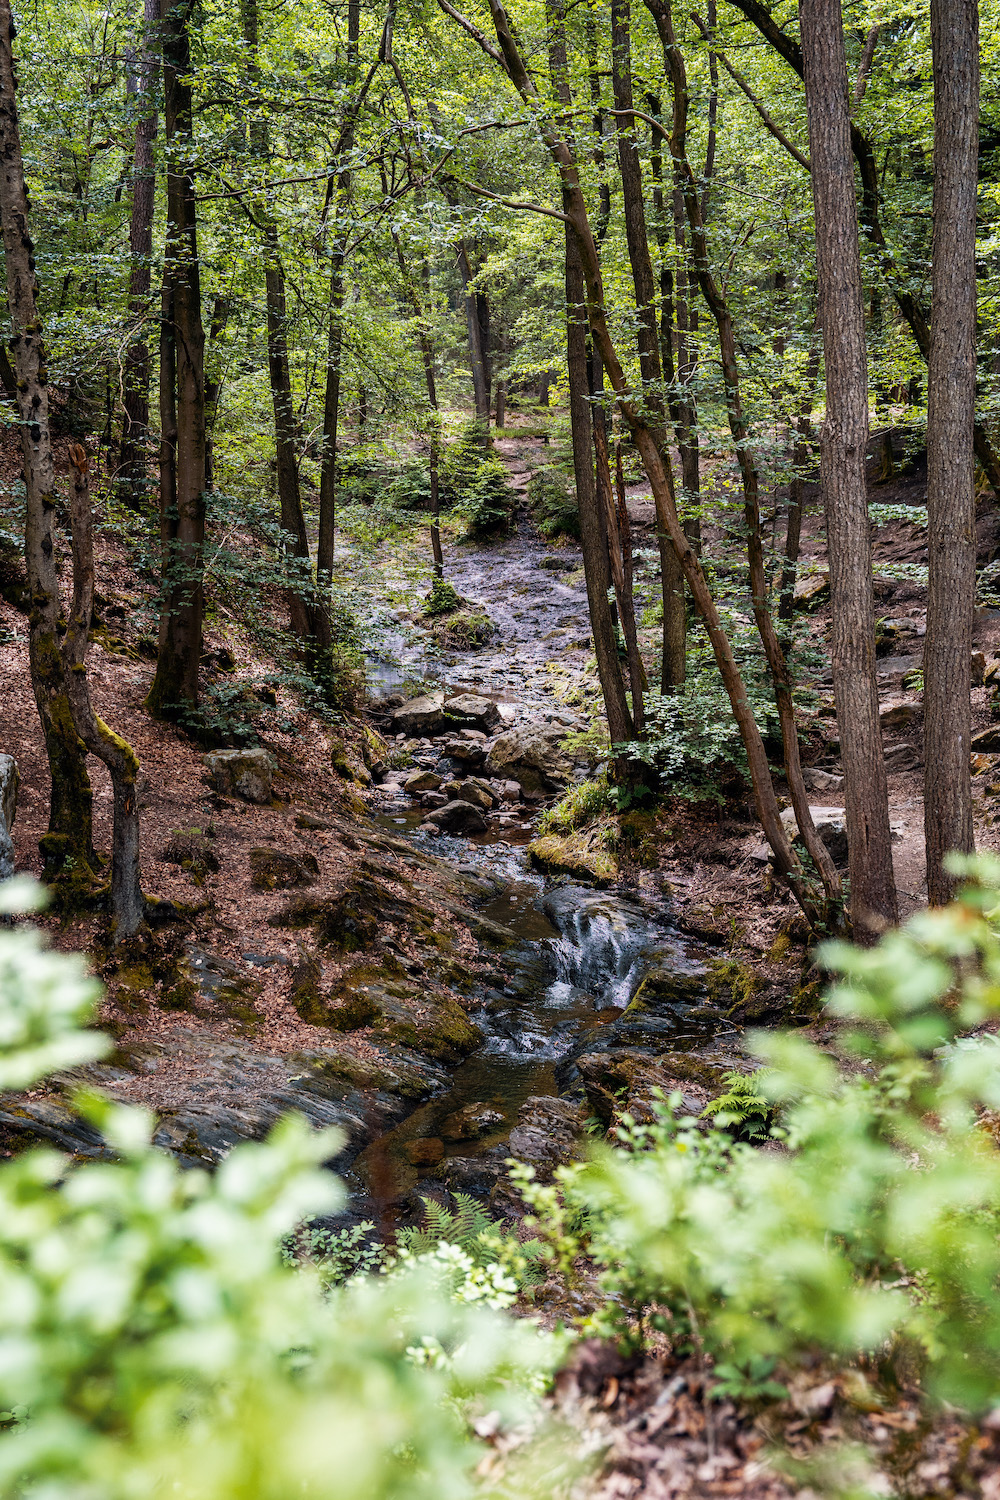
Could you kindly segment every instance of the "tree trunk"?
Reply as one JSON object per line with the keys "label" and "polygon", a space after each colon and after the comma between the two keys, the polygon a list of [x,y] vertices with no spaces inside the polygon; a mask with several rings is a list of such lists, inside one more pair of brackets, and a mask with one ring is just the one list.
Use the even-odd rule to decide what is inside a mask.
{"label": "tree trunk", "polygon": [[473,275],[465,239],[459,239],[456,244],[457,263],[462,284],[467,326],[476,421],[485,427],[484,442],[489,443],[490,391],[488,368],[488,358],[483,341],[483,330],[479,297],[473,285]]}
{"label": "tree trunk", "polygon": [[71,511],[73,565],[73,603],[64,646],[69,694],[74,721],[82,742],[106,765],[112,782],[113,816],[111,895],[111,933],[114,946],[136,935],[145,919],[145,901],[141,891],[139,854],[140,838],[137,781],[140,765],[131,747],[94,713],[86,675],[85,658],[92,616],[94,587],[93,524],[86,450],[74,443],[70,456],[73,472]]}
{"label": "tree trunk", "polygon": [[[671,463],[667,445],[653,273],[648,244],[641,171],[636,149],[631,64],[629,0],[612,0],[612,79],[617,118],[619,162],[627,245],[635,293],[637,326],[636,332],[644,405],[648,409],[650,425],[659,438],[665,465]],[[663,618],[662,641],[661,692],[670,693],[684,685],[686,665],[686,617],[683,578],[677,556],[661,525],[656,526],[660,558]]]}
{"label": "tree trunk", "polygon": [[944,857],[951,849],[970,854],[974,848],[970,770],[970,678],[976,559],[974,464],[976,293],[976,232],[979,78],[978,0],[931,0],[935,135],[932,264],[932,303],[928,387],[927,462],[929,590],[924,664],[925,822],[928,899],[935,906],[951,898],[955,880],[944,870]]}
{"label": "tree trunk", "polygon": [[217,294],[214,299],[210,321],[206,353],[205,402],[206,444],[206,475],[205,488],[209,495],[215,490],[214,430],[222,388],[222,356],[220,348],[231,311],[231,300],[227,294]]}
{"label": "tree trunk", "polygon": [[821,439],[821,474],[825,505],[833,622],[832,667],[844,776],[853,929],[861,940],[869,940],[898,917],[891,848],[885,765],[882,752],[875,662],[871,548],[864,466],[868,431],[868,393],[864,319],[841,0],[799,0],[815,212],[819,308],[826,363],[826,416]]}
{"label": "tree trunk", "polygon": [[204,606],[203,567],[205,512],[206,438],[204,388],[204,333],[202,324],[193,160],[190,43],[187,29],[191,0],[161,0],[167,175],[167,233],[164,258],[163,322],[161,329],[161,536],[163,551],[163,597],[159,651],[155,676],[146,702],[151,714],[176,719],[197,709]]}
{"label": "tree trunk", "polygon": [[805,376],[805,385],[799,410],[794,422],[796,435],[792,453],[792,476],[790,480],[783,567],[779,589],[778,618],[783,622],[791,621],[794,611],[794,596],[800,547],[803,506],[804,472],[810,456],[813,433],[811,415],[814,405],[819,369],[819,343],[814,343],[810,349]]}
{"label": "tree trunk", "polygon": [[[341,223],[341,215],[351,194],[351,168],[342,166],[330,183],[333,205],[333,223],[330,272],[328,342],[316,560],[317,593],[319,604],[316,623],[318,645],[328,649],[332,643],[329,603],[335,554],[337,457],[343,358],[343,312],[345,297],[346,230]],[[347,57],[353,85],[356,79],[360,30],[360,0],[348,0],[348,40]],[[355,116],[359,106],[356,98],[352,98],[339,142],[341,159],[353,149]]]}
{"label": "tree trunk", "polygon": [[156,58],[154,33],[159,17],[159,0],[144,0],[143,40],[134,96],[136,111],[130,232],[130,274],[128,315],[136,333],[124,352],[123,395],[124,412],[120,461],[115,482],[120,495],[131,507],[139,509],[147,498],[150,356],[145,326],[150,310],[152,239],[155,193],[154,144],[157,128],[155,93]]}
{"label": "tree trunk", "polygon": [[19,416],[25,498],[25,560],[31,599],[29,654],[32,685],[43,730],[51,776],[49,830],[39,843],[45,860],[44,878],[73,884],[83,893],[92,889],[98,864],[92,841],[92,793],[85,762],[85,752],[74,725],[67,690],[66,671],[60,643],[64,629],[52,529],[56,499],[55,474],[49,425],[46,357],[37,307],[38,289],[22,160],[12,45],[15,33],[9,0],[0,0],[0,209]]}
{"label": "tree trunk", "polygon": [[575,480],[587,596],[599,679],[602,687],[611,746],[627,743],[636,739],[635,724],[628,705],[608,599],[611,582],[605,523],[598,504],[592,443],[592,423],[587,380],[587,326],[586,297],[578,242],[570,227],[566,226],[567,373]]}

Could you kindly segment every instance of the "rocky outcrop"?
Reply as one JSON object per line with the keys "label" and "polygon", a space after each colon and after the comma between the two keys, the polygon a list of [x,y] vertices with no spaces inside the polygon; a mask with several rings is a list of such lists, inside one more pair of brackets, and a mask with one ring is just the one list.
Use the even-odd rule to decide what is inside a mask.
{"label": "rocky outcrop", "polygon": [[251,803],[264,805],[272,801],[274,776],[277,770],[277,762],[269,752],[260,748],[242,750],[221,750],[205,755],[204,762],[212,788],[222,795],[236,796]]}

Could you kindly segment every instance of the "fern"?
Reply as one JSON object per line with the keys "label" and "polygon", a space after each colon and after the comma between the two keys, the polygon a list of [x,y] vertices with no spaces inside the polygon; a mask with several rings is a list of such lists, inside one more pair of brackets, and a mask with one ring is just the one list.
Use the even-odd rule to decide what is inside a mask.
{"label": "fern", "polygon": [[771,1108],[770,1101],[760,1092],[762,1080],[767,1070],[761,1070],[748,1074],[732,1070],[723,1075],[727,1091],[707,1103],[700,1117],[732,1131],[734,1135],[745,1140],[759,1139],[767,1135]]}
{"label": "fern", "polygon": [[420,1225],[404,1227],[397,1232],[397,1248],[415,1256],[433,1252],[442,1241],[458,1246],[480,1269],[499,1262],[523,1291],[544,1281],[542,1244],[536,1239],[522,1243],[502,1233],[499,1225],[488,1216],[470,1195],[454,1193],[456,1208],[452,1210],[431,1199],[423,1199],[424,1219]]}

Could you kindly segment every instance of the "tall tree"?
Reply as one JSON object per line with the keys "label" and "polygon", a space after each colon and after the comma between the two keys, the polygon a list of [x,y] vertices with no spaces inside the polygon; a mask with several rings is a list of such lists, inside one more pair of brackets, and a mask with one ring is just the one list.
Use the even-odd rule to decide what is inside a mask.
{"label": "tall tree", "polygon": [[874,647],[875,629],[870,532],[864,462],[868,435],[868,389],[862,282],[850,133],[848,83],[841,0],[799,0],[816,230],[819,321],[822,329],[826,371],[826,415],[821,438],[821,476],[826,516],[833,622],[832,669],[843,766],[853,927],[860,938],[873,938],[879,927],[898,919],[891,849],[886,773],[882,751]]}
{"label": "tall tree", "polygon": [[[265,258],[265,290],[268,366],[274,418],[277,495],[284,550],[298,565],[286,592],[291,630],[303,643],[315,636],[315,611],[311,602],[310,548],[302,503],[296,443],[297,429],[288,348],[286,287],[277,226],[269,204],[263,197],[256,199],[248,213],[262,240]],[[257,0],[240,0],[240,12],[255,105],[250,127],[251,146],[260,163],[269,162],[271,152],[265,100],[261,97],[258,60],[259,24]]]}
{"label": "tall tree", "polygon": [[197,708],[204,611],[203,550],[205,527],[206,447],[204,348],[197,235],[189,26],[194,0],[160,0],[167,172],[167,231],[165,244],[160,339],[160,522],[163,578],[158,659],[146,706],[159,717],[176,718]]}
{"label": "tall tree", "polygon": [[970,677],[976,558],[974,475],[977,172],[979,97],[979,33],[977,0],[930,0],[934,96],[934,164],[931,316],[927,424],[929,591],[924,665],[925,817],[928,899],[941,905],[953,895],[953,882],[942,864],[948,850],[973,851],[970,745],[971,734]]}
{"label": "tall tree", "polygon": [[64,873],[80,885],[91,886],[99,864],[92,843],[92,792],[85,762],[85,752],[74,723],[67,690],[67,673],[60,643],[65,630],[52,525],[57,502],[54,462],[50,432],[47,361],[38,309],[38,285],[23,164],[12,44],[16,35],[9,0],[0,0],[0,205],[13,355],[25,491],[25,561],[31,600],[29,655],[32,686],[43,730],[51,778],[49,828],[40,845],[45,861],[45,879]]}
{"label": "tall tree", "polygon": [[130,272],[128,313],[133,335],[125,351],[123,381],[123,423],[117,486],[126,502],[138,506],[146,498],[150,368],[150,354],[145,325],[150,311],[155,189],[154,143],[157,131],[156,80],[156,30],[159,17],[159,0],[144,0],[144,21],[140,53],[130,94],[134,97],[135,121],[132,198],[130,222]]}

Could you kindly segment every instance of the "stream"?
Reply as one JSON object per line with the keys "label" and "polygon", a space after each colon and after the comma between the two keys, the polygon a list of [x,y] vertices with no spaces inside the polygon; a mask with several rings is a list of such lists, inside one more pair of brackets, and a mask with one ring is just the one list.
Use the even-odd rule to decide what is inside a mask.
{"label": "stream", "polygon": [[[496,961],[503,985],[480,992],[469,1016],[484,1035],[483,1045],[453,1071],[450,1088],[370,1144],[350,1171],[354,1213],[384,1222],[412,1213],[420,1196],[446,1188],[486,1198],[510,1153],[508,1139],[529,1100],[574,1093],[573,1057],[603,1032],[618,1038],[626,1009],[652,965],[684,978],[697,990],[705,956],[676,930],[664,897],[631,889],[599,890],[532,871],[524,848],[534,835],[537,809],[524,807],[471,839],[430,835],[419,827],[427,815],[397,785],[385,788],[376,821],[390,831],[493,882],[498,894],[480,910],[485,917],[513,931],[519,943]],[[379,656],[370,659],[370,681],[375,697],[431,686],[493,698],[505,722],[530,720],[584,728],[584,718],[555,699],[550,664],[554,658],[582,673],[590,643],[586,600],[578,551],[562,548],[558,573],[539,566],[554,555],[522,513],[514,535],[498,547],[461,550],[449,564],[448,577],[465,596],[485,604],[498,631],[485,649],[463,655],[436,657],[403,629],[382,639]],[[654,1035],[635,1038],[646,1052],[731,1047],[736,1034],[689,1002],[657,1012]],[[435,747],[424,741],[416,764],[430,765]]]}

